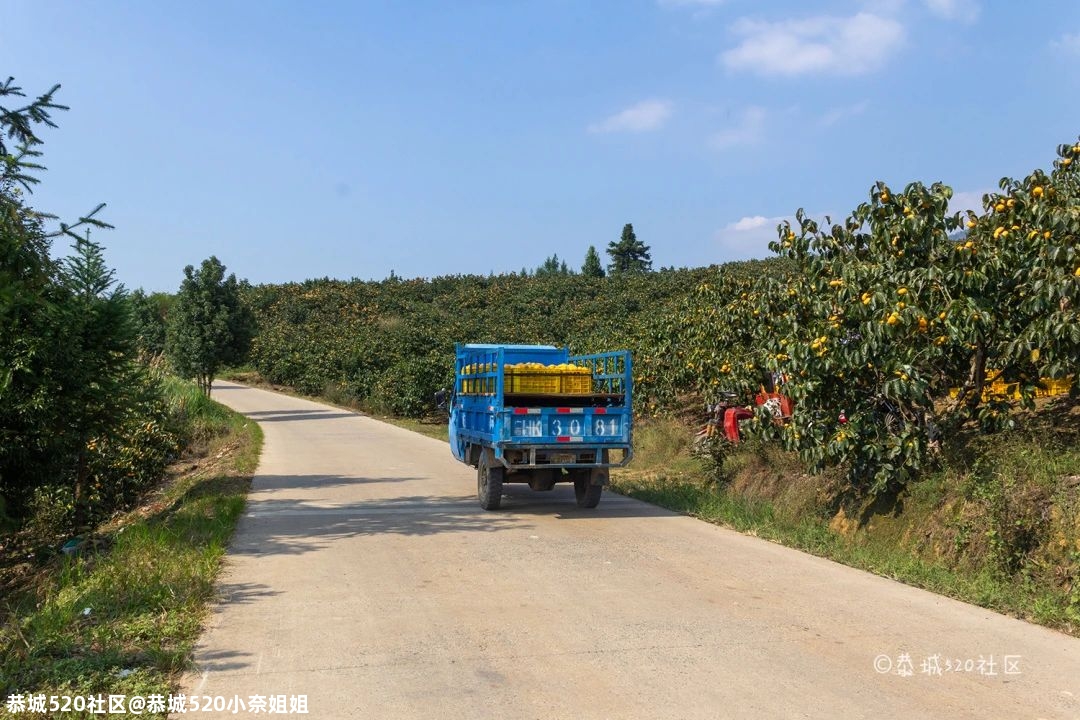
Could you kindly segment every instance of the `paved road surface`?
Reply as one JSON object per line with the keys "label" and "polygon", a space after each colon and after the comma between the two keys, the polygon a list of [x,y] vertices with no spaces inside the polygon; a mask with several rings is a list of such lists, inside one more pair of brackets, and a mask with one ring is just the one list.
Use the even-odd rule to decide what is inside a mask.
{"label": "paved road surface", "polygon": [[[262,423],[267,444],[220,582],[222,595],[195,656],[200,672],[188,678],[188,692],[206,696],[305,695],[310,717],[391,719],[706,718],[1080,718],[1080,640],[611,494],[593,511],[578,510],[568,487],[541,494],[513,485],[501,511],[487,514],[475,505],[475,471],[453,461],[444,443],[335,408],[224,382],[215,384],[214,397]],[[940,655],[941,676],[921,671]],[[913,675],[902,676],[907,655]]]}

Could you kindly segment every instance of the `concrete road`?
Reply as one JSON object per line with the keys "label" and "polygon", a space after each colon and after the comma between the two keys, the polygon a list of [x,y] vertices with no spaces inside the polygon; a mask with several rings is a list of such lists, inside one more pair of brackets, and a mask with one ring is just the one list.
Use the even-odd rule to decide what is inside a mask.
{"label": "concrete road", "polygon": [[593,511],[578,510],[568,487],[541,494],[513,485],[501,511],[487,514],[475,504],[475,472],[454,461],[444,443],[327,406],[228,383],[216,383],[214,397],[261,422],[267,441],[251,495],[220,579],[221,596],[196,653],[199,672],[189,678],[187,691],[224,704],[255,695],[304,699],[310,716],[318,718],[500,718],[903,718],[1080,718],[1080,640],[611,494]]}

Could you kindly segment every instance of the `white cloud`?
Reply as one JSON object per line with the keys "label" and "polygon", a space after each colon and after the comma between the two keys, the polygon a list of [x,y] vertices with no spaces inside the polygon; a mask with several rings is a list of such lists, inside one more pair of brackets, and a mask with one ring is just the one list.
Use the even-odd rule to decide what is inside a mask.
{"label": "white cloud", "polygon": [[980,215],[984,212],[983,208],[982,199],[985,194],[995,192],[993,189],[985,189],[981,190],[954,192],[949,204],[949,213],[963,212],[971,210]]}
{"label": "white cloud", "polygon": [[947,20],[956,20],[966,23],[972,23],[978,18],[981,8],[976,0],[924,0],[925,4],[932,13]]}
{"label": "white cloud", "polygon": [[643,132],[657,130],[665,124],[672,114],[672,106],[669,101],[652,99],[640,102],[599,122],[589,125],[588,131],[592,133],[631,132]]}
{"label": "white cloud", "polygon": [[761,141],[767,114],[764,108],[750,105],[742,114],[737,125],[713,134],[709,139],[709,144],[713,149],[722,150],[737,146],[755,144]]}
{"label": "white cloud", "polygon": [[723,53],[720,59],[728,70],[750,72],[762,75],[796,76],[819,73],[854,75],[869,73],[879,69],[903,43],[905,36],[904,26],[895,20],[870,13],[862,12],[850,17],[822,16],[771,23],[742,19],[732,27],[732,31],[743,38],[738,46]]}
{"label": "white cloud", "polygon": [[1056,50],[1072,55],[1080,55],[1080,33],[1068,33],[1063,35],[1058,39],[1051,42],[1051,47]]}
{"label": "white cloud", "polygon": [[733,260],[770,257],[771,253],[768,247],[769,242],[777,239],[777,226],[785,220],[795,222],[793,217],[767,217],[757,215],[744,217],[737,221],[729,224],[715,233],[714,238],[722,253],[720,260]]}
{"label": "white cloud", "polygon": [[834,108],[826,112],[819,120],[819,125],[823,127],[830,127],[843,120],[860,115],[865,112],[868,106],[868,102],[864,101],[848,106]]}
{"label": "white cloud", "polygon": [[762,215],[742,217],[739,221],[728,225],[726,229],[738,231],[746,231],[756,229],[762,227],[768,223],[770,220]]}

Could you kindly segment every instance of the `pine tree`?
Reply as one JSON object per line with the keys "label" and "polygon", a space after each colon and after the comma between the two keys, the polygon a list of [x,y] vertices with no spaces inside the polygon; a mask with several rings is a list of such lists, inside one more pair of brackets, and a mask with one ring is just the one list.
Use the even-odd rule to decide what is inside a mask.
{"label": "pine tree", "polygon": [[225,278],[225,268],[216,257],[212,256],[203,262],[199,270],[189,265],[184,270],[185,278],[182,283],[169,319],[167,334],[166,352],[177,373],[188,378],[194,378],[202,391],[209,396],[211,384],[218,370],[226,364],[240,362],[247,353],[254,330],[251,312],[241,301],[238,283],[233,273]]}
{"label": "pine tree", "polygon": [[536,269],[534,275],[538,277],[544,276],[565,275],[573,274],[565,261],[561,261],[555,253],[545,260],[543,264]]}
{"label": "pine tree", "polygon": [[[64,274],[71,269],[50,258],[51,239],[62,234],[81,240],[73,231],[81,226],[110,227],[94,217],[103,204],[71,225],[60,223],[59,231],[49,233],[43,229],[43,220],[52,216],[32,210],[23,199],[39,181],[33,174],[43,169],[36,161],[41,155],[37,126],[56,127],[50,113],[68,108],[53,101],[58,85],[24,105],[18,99],[26,96],[11,77],[0,83],[0,526],[7,524],[5,515],[21,516],[34,489],[46,484],[64,485],[72,474],[71,460],[79,441],[65,430],[85,409],[78,407],[88,384],[111,383],[111,378],[88,377],[75,363],[82,341],[75,323],[82,315]],[[94,359],[109,363],[112,359],[98,354]],[[15,99],[15,108],[6,107],[9,98]]]}
{"label": "pine tree", "polygon": [[136,364],[137,344],[126,291],[115,280],[114,272],[106,264],[101,246],[91,240],[88,230],[85,237],[75,241],[73,255],[63,262],[61,281],[71,295],[64,311],[66,380],[70,389],[62,396],[65,431],[64,436],[69,439],[74,457],[73,496],[75,512],[74,525],[77,530],[88,522],[91,507],[88,442],[96,438],[106,437],[136,410],[142,386],[140,366]]}
{"label": "pine tree", "polygon": [[643,273],[651,271],[651,263],[650,248],[636,238],[632,224],[628,223],[624,226],[620,241],[612,241],[609,245],[607,252],[612,261],[609,267],[609,273],[613,275],[628,273]]}
{"label": "pine tree", "polygon": [[582,276],[599,278],[604,277],[605,273],[598,254],[594,246],[590,245],[585,257],[581,272]]}
{"label": "pine tree", "polygon": [[50,258],[50,242],[41,229],[39,222],[22,203],[21,192],[11,178],[5,176],[0,182],[0,531],[11,523],[7,516],[19,517],[32,491],[44,478],[61,475],[62,469],[56,446],[58,435],[53,429],[62,416],[55,400],[63,383],[63,364],[58,352],[64,346],[63,329],[57,321],[65,297],[58,285],[58,265]]}

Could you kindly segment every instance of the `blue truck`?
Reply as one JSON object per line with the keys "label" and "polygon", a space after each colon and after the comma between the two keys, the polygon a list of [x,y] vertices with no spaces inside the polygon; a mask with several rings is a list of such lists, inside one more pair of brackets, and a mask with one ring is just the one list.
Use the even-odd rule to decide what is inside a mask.
{"label": "blue truck", "polygon": [[567,349],[546,345],[461,344],[456,346],[455,386],[450,397],[449,439],[453,457],[477,469],[477,494],[480,505],[487,510],[499,509],[504,483],[527,483],[532,490],[547,491],[560,482],[573,482],[577,504],[585,508],[596,508],[608,478],[609,468],[626,465],[632,457],[632,365],[629,351],[571,356]]}

